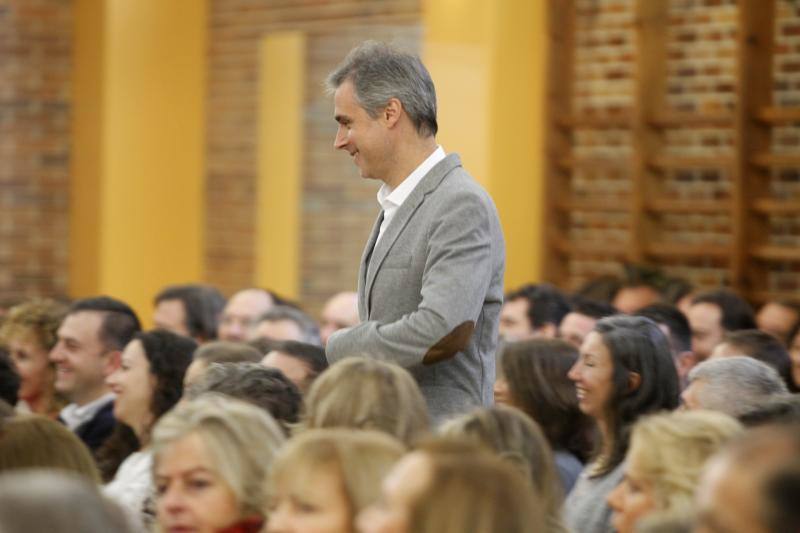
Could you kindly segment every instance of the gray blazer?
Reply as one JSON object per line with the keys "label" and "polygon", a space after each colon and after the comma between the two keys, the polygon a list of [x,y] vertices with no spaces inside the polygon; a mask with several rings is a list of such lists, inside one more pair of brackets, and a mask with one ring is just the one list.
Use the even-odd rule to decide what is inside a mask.
{"label": "gray blazer", "polygon": [[329,339],[326,349],[328,360],[333,363],[347,356],[360,355],[394,362],[408,369],[419,384],[433,419],[438,422],[450,415],[465,412],[474,407],[491,405],[500,309],[502,304],[505,249],[502,231],[493,201],[462,167],[458,155],[451,154],[429,171],[398,210],[376,246],[382,215],[378,217],[362,257],[358,282],[360,325],[337,332]]}

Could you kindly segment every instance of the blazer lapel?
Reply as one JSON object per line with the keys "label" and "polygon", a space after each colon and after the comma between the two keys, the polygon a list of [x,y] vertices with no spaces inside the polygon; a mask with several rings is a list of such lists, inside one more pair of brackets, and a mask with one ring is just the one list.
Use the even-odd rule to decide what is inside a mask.
{"label": "blazer lapel", "polygon": [[360,320],[364,321],[368,320],[368,312],[366,292],[364,290],[366,283],[366,277],[371,258],[374,254],[375,243],[379,234],[380,227],[384,218],[384,212],[381,211],[372,229],[370,236],[362,254],[359,270],[358,281],[358,309]]}
{"label": "blazer lapel", "polygon": [[[358,294],[364,294],[363,298],[368,317],[371,306],[371,293],[377,273],[395,242],[411,219],[414,213],[423,202],[425,196],[436,188],[450,171],[460,165],[460,157],[456,154],[450,154],[431,169],[415,188],[396,213],[378,243],[374,247],[371,258],[367,257],[366,267],[366,277],[359,276],[359,282],[364,281],[364,291]],[[377,234],[375,228],[369,242],[373,244]],[[366,265],[362,257],[362,266]],[[379,230],[380,223],[376,226]]]}

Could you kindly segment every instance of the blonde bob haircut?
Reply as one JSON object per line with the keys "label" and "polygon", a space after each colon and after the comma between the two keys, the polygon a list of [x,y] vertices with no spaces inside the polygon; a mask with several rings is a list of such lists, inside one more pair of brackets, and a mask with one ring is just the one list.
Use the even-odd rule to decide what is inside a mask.
{"label": "blonde bob haircut", "polygon": [[155,474],[163,451],[175,442],[191,434],[197,434],[203,442],[218,474],[229,486],[237,499],[242,516],[264,515],[265,483],[276,452],[284,441],[283,433],[278,424],[267,412],[253,405],[220,394],[206,393],[191,401],[178,404],[173,410],[160,418],[153,430],[152,447],[154,456],[153,469]]}
{"label": "blonde bob haircut", "polygon": [[95,462],[86,446],[75,434],[60,423],[40,415],[20,415],[6,419],[0,425],[0,473],[24,469],[51,469],[77,475],[95,485],[100,484],[100,475]]}
{"label": "blonde bob haircut", "polygon": [[525,479],[529,481],[540,501],[547,523],[547,532],[562,532],[566,531],[561,518],[563,499],[563,489],[557,474],[553,455],[549,445],[540,427],[521,410],[506,406],[495,406],[491,408],[481,408],[446,422],[439,431],[444,437],[460,437],[471,441],[485,448],[518,469]]}
{"label": "blonde bob haircut", "polygon": [[657,514],[664,513],[687,517],[693,510],[693,497],[702,470],[707,460],[729,441],[743,431],[743,426],[734,418],[719,412],[697,410],[672,412],[647,416],[636,423],[633,429],[627,463],[636,467],[642,478],[652,483]]}
{"label": "blonde bob haircut", "polygon": [[375,502],[380,494],[381,480],[405,452],[405,447],[400,441],[384,433],[372,430],[350,430],[341,429],[314,429],[306,431],[292,438],[279,453],[274,464],[271,477],[270,492],[275,495],[279,486],[292,486],[301,494],[313,480],[315,472],[326,471],[337,475],[349,506],[351,527],[355,531],[353,521],[358,512]]}
{"label": "blonde bob haircut", "polygon": [[339,427],[355,429],[371,429],[388,433],[407,445],[413,444],[428,433],[429,419],[426,403],[418,386],[412,375],[399,366],[385,362],[363,358],[346,358],[328,368],[316,379],[308,393],[305,402],[305,411],[299,429],[326,428]]}
{"label": "blonde bob haircut", "polygon": [[426,460],[429,474],[423,488],[413,498],[410,504],[408,530],[417,533],[528,533],[546,531],[539,501],[528,482],[516,468],[472,442],[449,438],[445,440],[434,440],[424,444],[413,453],[421,453]]}

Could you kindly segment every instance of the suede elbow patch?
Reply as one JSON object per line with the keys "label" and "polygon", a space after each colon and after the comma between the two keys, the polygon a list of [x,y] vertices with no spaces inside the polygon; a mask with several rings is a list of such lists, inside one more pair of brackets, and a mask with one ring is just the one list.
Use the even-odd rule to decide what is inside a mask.
{"label": "suede elbow patch", "polygon": [[465,350],[474,331],[475,325],[474,321],[466,321],[455,328],[432,347],[428,351],[425,355],[422,362],[426,365],[434,364],[454,357],[459,352]]}

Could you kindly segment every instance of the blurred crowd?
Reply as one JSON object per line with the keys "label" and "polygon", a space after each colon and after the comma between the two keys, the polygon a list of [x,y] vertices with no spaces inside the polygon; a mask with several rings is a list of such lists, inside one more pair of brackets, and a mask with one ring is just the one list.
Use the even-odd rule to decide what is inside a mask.
{"label": "blurred crowd", "polygon": [[546,283],[524,285],[508,293],[502,306],[493,403],[434,424],[414,376],[402,367],[359,353],[329,366],[324,347],[332,332],[359,324],[356,293],[333,294],[316,321],[300,305],[262,288],[246,288],[226,298],[211,285],[193,284],[166,287],[153,298],[152,329],[145,330],[129,304],[107,295],[66,302],[37,298],[20,302],[3,311],[0,329],[0,533],[61,532],[263,532],[326,533],[708,532],[800,532],[800,304],[777,300],[754,306],[728,288],[698,291],[687,282],[665,278],[656,271],[630,267],[623,276],[597,278],[570,294]]}

